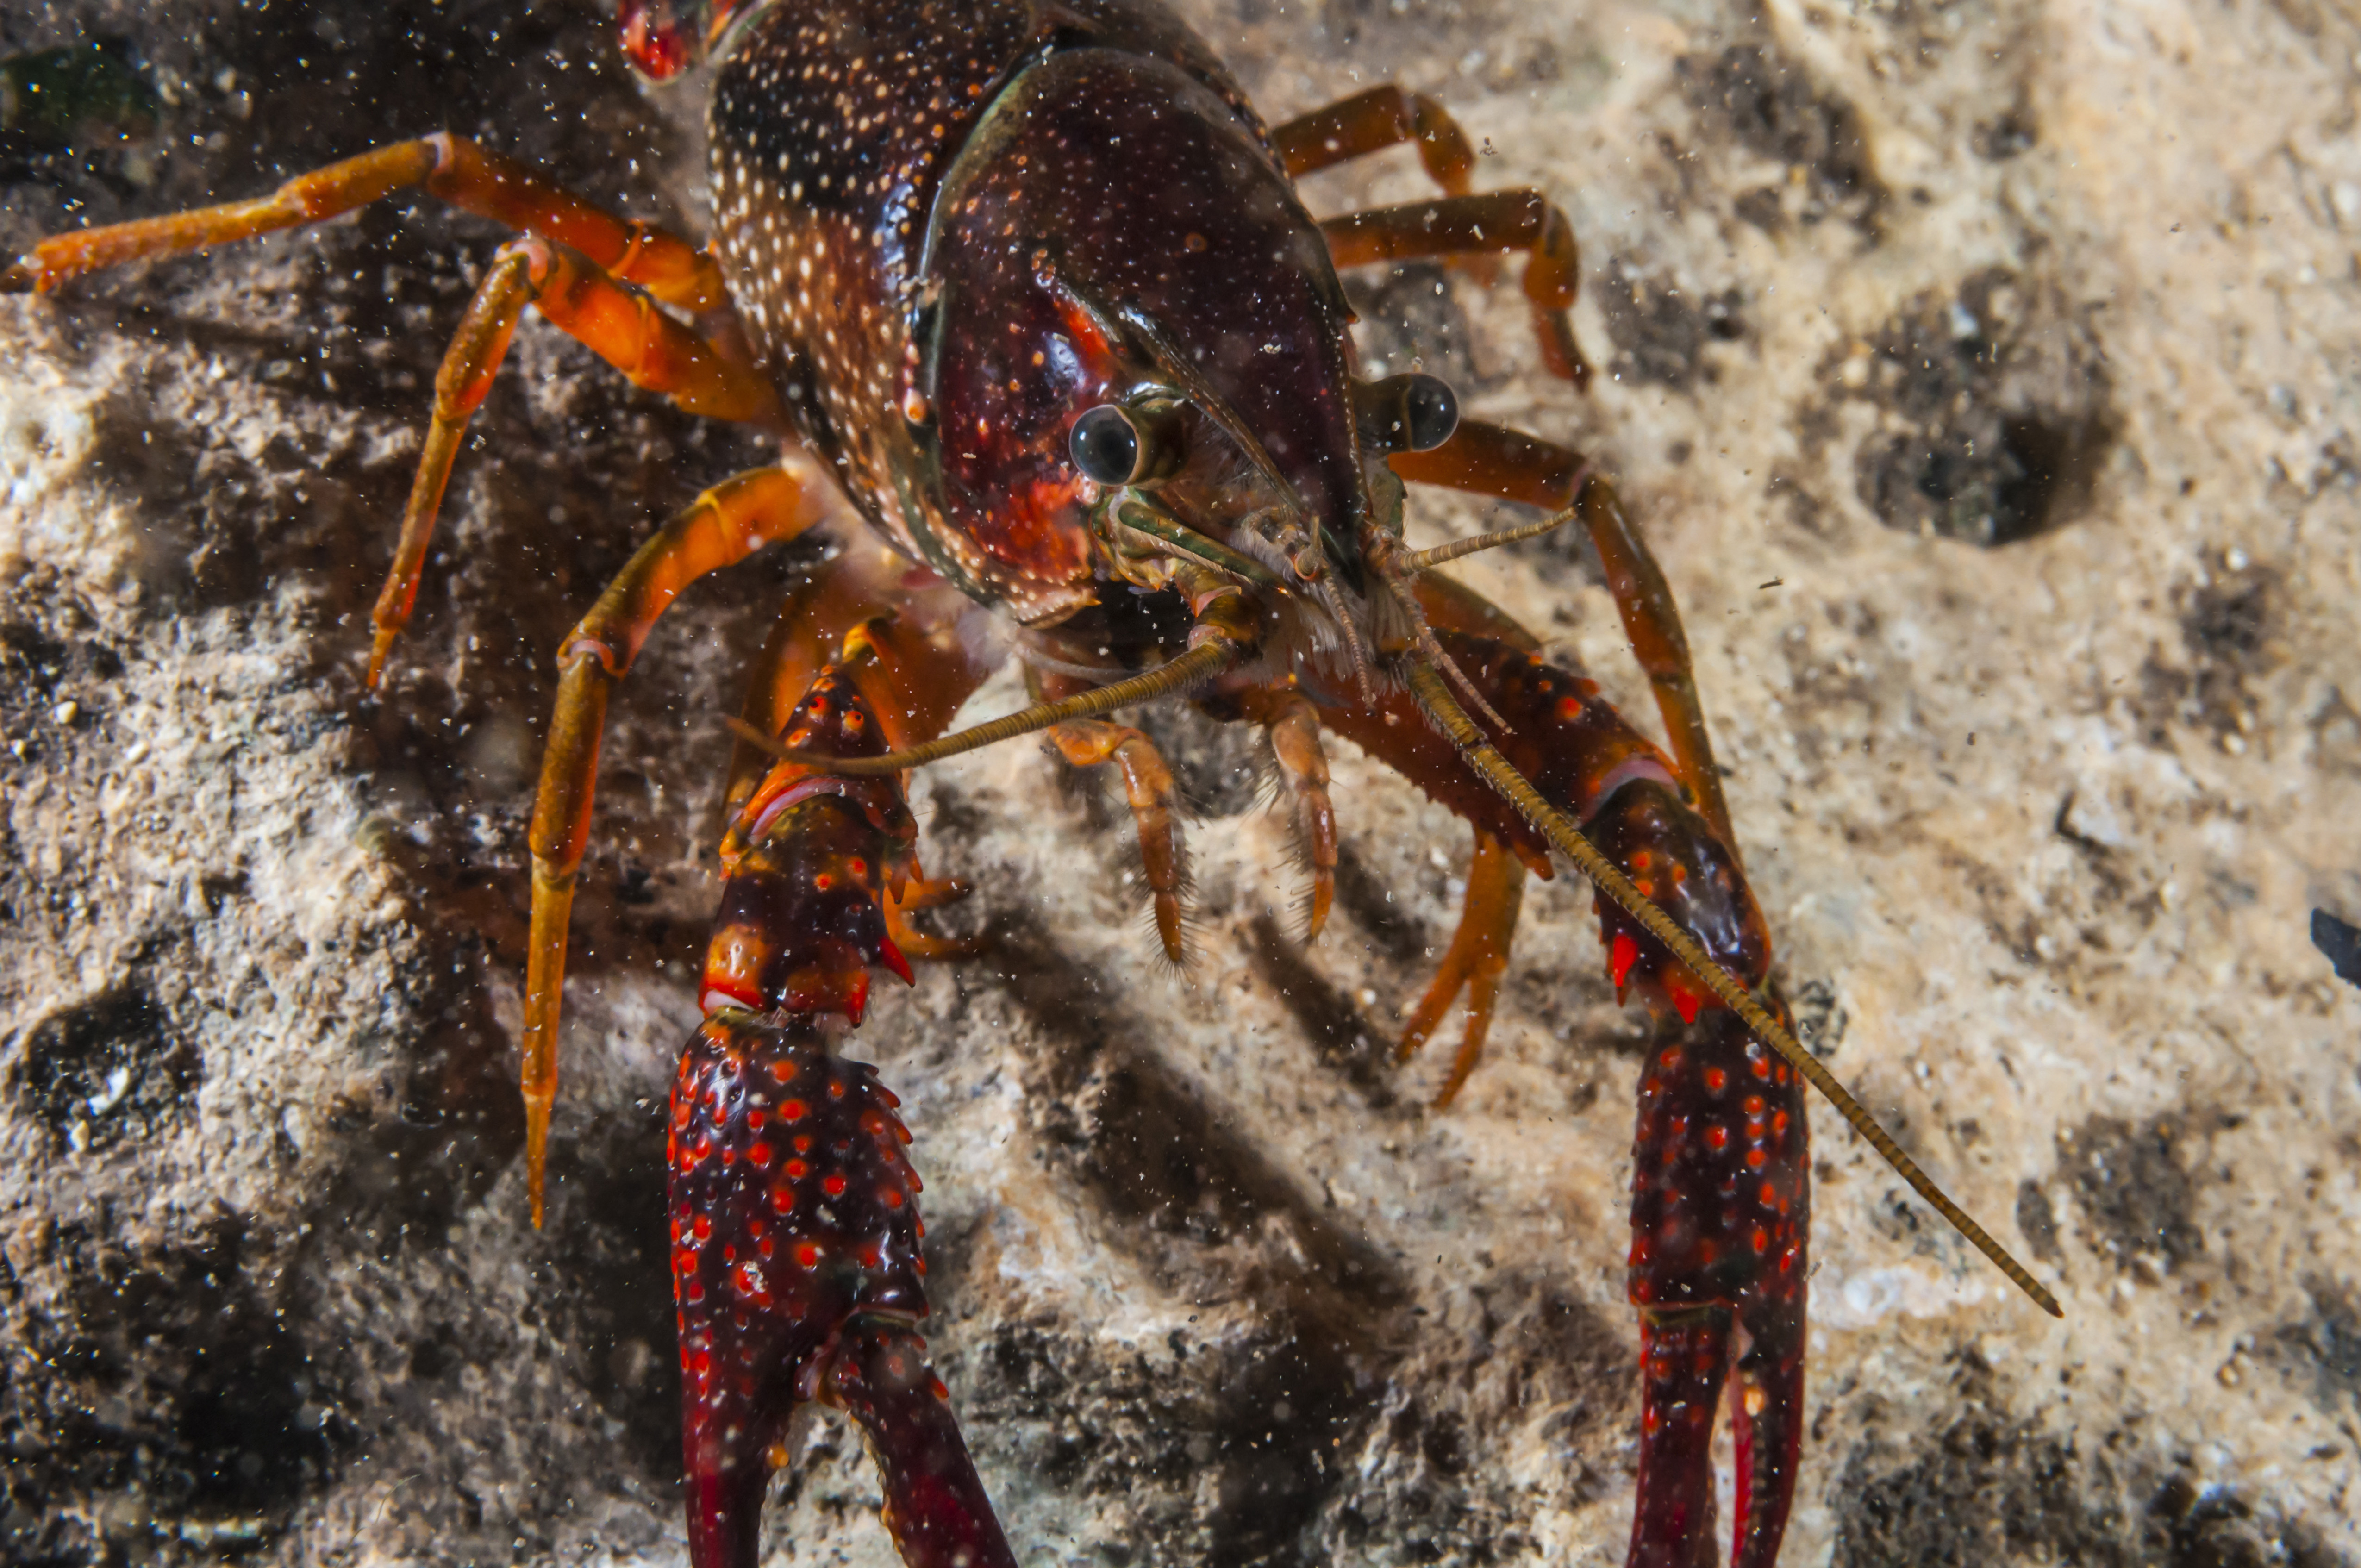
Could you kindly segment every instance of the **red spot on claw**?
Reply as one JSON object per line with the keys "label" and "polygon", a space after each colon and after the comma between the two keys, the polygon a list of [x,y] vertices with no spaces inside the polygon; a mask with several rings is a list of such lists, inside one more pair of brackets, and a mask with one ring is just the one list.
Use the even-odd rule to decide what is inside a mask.
{"label": "red spot on claw", "polygon": [[[1708,1069],[1703,1076],[1706,1088],[1710,1091],[1718,1093],[1723,1090],[1727,1081],[1727,1073],[1719,1068]],[[1749,1108],[1759,1105],[1759,1101],[1755,1101]]]}
{"label": "red spot on claw", "polygon": [[840,1172],[833,1172],[822,1179],[822,1186],[825,1192],[831,1197],[840,1196],[847,1190],[848,1181],[845,1176]]}
{"label": "red spot on claw", "polygon": [[1729,1140],[1729,1135],[1726,1129],[1719,1125],[1708,1127],[1705,1135],[1706,1142],[1710,1148],[1719,1150],[1726,1146]]}
{"label": "red spot on claw", "polygon": [[1635,942],[1628,933],[1618,932],[1613,941],[1610,959],[1610,972],[1613,982],[1619,989],[1625,984],[1629,974],[1637,960],[1638,949]]}

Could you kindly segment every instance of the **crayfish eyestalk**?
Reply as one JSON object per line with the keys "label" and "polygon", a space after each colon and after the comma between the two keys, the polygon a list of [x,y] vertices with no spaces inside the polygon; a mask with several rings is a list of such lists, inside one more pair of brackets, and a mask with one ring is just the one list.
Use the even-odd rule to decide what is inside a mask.
{"label": "crayfish eyestalk", "polygon": [[2057,1300],[2013,1255],[1940,1190],[1853,1096],[1750,992],[1661,908],[1644,894],[1486,740],[1452,696],[1440,674],[1429,665],[1412,665],[1408,681],[1422,708],[1453,743],[1475,772],[1583,872],[1600,892],[1622,907],[1705,984],[1763,1042],[1822,1094],[1919,1195],[2017,1287],[2052,1317],[2064,1316]]}

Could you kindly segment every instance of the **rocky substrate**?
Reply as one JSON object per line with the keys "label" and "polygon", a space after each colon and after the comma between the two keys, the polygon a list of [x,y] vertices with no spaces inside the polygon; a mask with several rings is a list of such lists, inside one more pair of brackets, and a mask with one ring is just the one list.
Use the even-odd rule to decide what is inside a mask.
{"label": "rocky substrate", "polygon": [[[1602,371],[1587,398],[1540,376],[1515,291],[1426,267],[1355,282],[1371,356],[1450,376],[1474,412],[1576,442],[1614,471],[1681,597],[1746,856],[1810,1041],[1948,1187],[2058,1288],[2062,1324],[2021,1301],[1828,1114],[1818,1117],[1809,1440],[1786,1563],[2251,1565],[2361,1562],[2360,997],[2307,941],[2314,906],[2361,920],[2361,168],[2354,16],[2308,0],[1886,0],[1861,5],[1207,0],[1191,10],[1275,118],[1392,76],[1444,100],[1479,144],[1484,184],[1539,183],[1568,209],[1586,250],[1578,328]],[[763,449],[671,411],[531,322],[460,465],[422,607],[380,700],[357,678],[441,346],[498,232],[405,197],[322,229],[0,304],[0,1553],[22,1563],[682,1562],[660,1113],[709,911],[724,710],[807,547],[697,587],[665,620],[615,711],[577,938],[550,1226],[526,1223],[513,1078],[526,887],[522,839],[559,635],[653,522]],[[1318,943],[1297,940],[1298,875],[1243,741],[1180,715],[1154,719],[1196,799],[1197,958],[1176,973],[1147,936],[1125,814],[1028,743],[930,770],[917,790],[930,871],[972,879],[983,959],[927,967],[849,1042],[904,1098],[927,1188],[941,1370],[1031,1563],[1620,1563],[1631,1513],[1637,1342],[1621,1280],[1632,1101],[1652,1024],[1613,1005],[1584,891],[1535,886],[1487,1061],[1453,1110],[1427,1110],[1446,1049],[1396,1068],[1389,1045],[1452,926],[1466,831],[1339,744],[1340,910]],[[403,0],[391,5],[70,0],[0,9],[0,56],[113,38],[134,83],[45,119],[0,62],[0,241],[227,196],[390,137],[449,126],[540,163],[599,199],[702,231],[694,96],[642,94],[591,0]],[[1467,562],[1465,572],[1654,723],[1586,547],[1558,539]],[[827,1420],[802,1426],[771,1505],[770,1563],[889,1562],[858,1442]],[[1400,153],[1308,184],[1321,212],[1425,192]],[[1421,495],[1412,533],[1432,543],[1506,516]]]}

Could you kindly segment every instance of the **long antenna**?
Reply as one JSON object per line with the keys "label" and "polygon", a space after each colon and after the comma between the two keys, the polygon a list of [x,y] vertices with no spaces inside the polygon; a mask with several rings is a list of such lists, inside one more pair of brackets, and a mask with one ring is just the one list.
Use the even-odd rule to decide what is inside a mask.
{"label": "long antenna", "polygon": [[1639,921],[1745,1022],[1750,1029],[1822,1093],[1910,1186],[2022,1290],[2053,1317],[2064,1316],[2055,1298],[1986,1231],[1948,1197],[1843,1086],[1735,979],[1585,838],[1565,817],[1548,805],[1521,773],[1489,744],[1451,696],[1442,676],[1423,664],[1413,664],[1408,681],[1417,699],[1478,774],[1513,806],[1601,890]]}
{"label": "long antenna", "polygon": [[1150,670],[1067,698],[1038,705],[906,750],[864,757],[842,757],[790,747],[732,715],[724,720],[736,735],[774,757],[824,767],[830,773],[851,776],[886,775],[949,758],[1066,722],[1095,717],[1180,690],[1221,672],[1240,659],[1243,650],[1237,642],[1217,636]]}

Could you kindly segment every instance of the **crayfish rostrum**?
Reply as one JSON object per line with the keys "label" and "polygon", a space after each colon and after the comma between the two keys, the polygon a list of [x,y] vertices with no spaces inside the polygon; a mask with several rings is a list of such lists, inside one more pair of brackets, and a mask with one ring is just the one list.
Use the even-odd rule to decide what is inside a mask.
{"label": "crayfish rostrum", "polygon": [[[1739,1564],[1776,1559],[1802,1439],[1809,1179],[1804,1083],[1812,1080],[1934,1204],[2046,1306],[2047,1294],[1940,1195],[1795,1040],[1767,979],[1771,938],[1741,871],[1675,606],[1646,544],[1590,460],[1538,436],[1461,419],[1452,389],[1429,375],[1361,376],[1337,269],[1391,260],[1518,256],[1543,365],[1578,388],[1588,373],[1568,322],[1579,267],[1568,220],[1536,191],[1472,191],[1473,152],[1440,104],[1389,85],[1268,128],[1209,49],[1152,0],[622,5],[623,48],[654,79],[709,63],[714,227],[710,248],[605,212],[450,134],[365,152],[258,200],[56,237],[0,273],[0,287],[44,291],[84,272],[331,217],[409,185],[522,231],[488,267],[445,358],[368,665],[374,685],[412,608],[446,478],[526,307],[688,411],[777,432],[778,461],[720,481],[644,544],[566,639],[532,830],[533,909],[522,1052],[529,1201],[540,1217],[571,902],[588,837],[605,707],[662,611],[688,582],[820,525],[840,489],[868,524],[788,599],[736,720],[719,909],[671,1102],[668,1155],[691,1555],[700,1568],[752,1564],[772,1458],[799,1405],[837,1405],[862,1425],[881,1472],[888,1528],[912,1564],[1014,1563],[917,1331],[928,1311],[919,1183],[893,1093],[840,1051],[880,971],[909,980],[909,958],[957,956],[908,916],[961,891],[922,873],[906,776],[929,762],[1035,731],[1079,767],[1115,763],[1126,781],[1161,945],[1185,957],[1184,890],[1172,773],[1148,735],[1108,716],[1168,700],[1265,734],[1311,881],[1307,926],[1317,936],[1334,894],[1337,830],[1323,736],[1342,735],[1470,823],[1476,845],[1458,929],[1402,1043],[1415,1048],[1466,993],[1466,1035],[1443,1100],[1475,1069],[1528,878],[1565,855],[1594,881],[1610,978],[1676,1026],[1642,1072],[1630,1255],[1643,1384],[1633,1563],[1703,1563],[1718,1553],[1710,1440],[1728,1384],[1736,1431]],[[1455,555],[1578,521],[1591,538],[1671,739],[1660,751],[1508,616],[1438,571]],[[1444,194],[1407,205],[1315,221],[1293,188],[1297,175],[1410,143]],[[1405,543],[1406,483],[1442,486],[1541,508],[1543,521],[1429,552]],[[961,705],[1006,661],[1024,663],[1032,707],[955,731]]]}

